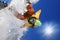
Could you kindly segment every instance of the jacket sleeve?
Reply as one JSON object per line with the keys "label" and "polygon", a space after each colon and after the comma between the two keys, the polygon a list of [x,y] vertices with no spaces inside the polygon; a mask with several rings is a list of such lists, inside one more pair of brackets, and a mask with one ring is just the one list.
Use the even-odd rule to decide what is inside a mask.
{"label": "jacket sleeve", "polygon": [[38,20],[41,13],[41,9],[39,10],[34,14],[32,16],[37,18]]}

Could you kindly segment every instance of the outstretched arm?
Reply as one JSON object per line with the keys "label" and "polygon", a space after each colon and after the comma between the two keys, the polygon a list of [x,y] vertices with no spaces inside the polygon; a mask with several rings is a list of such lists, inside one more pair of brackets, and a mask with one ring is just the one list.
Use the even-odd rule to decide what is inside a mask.
{"label": "outstretched arm", "polygon": [[21,20],[24,20],[26,18],[24,16],[20,14],[16,11],[14,11],[16,17]]}
{"label": "outstretched arm", "polygon": [[32,16],[37,18],[38,20],[41,13],[41,9],[39,10],[33,15]]}

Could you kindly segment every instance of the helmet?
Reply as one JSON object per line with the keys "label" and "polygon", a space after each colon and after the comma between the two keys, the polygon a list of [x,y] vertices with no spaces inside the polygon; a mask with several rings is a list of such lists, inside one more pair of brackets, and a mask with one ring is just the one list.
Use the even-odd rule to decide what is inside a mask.
{"label": "helmet", "polygon": [[36,20],[34,24],[36,26],[41,26],[41,22],[38,20]]}

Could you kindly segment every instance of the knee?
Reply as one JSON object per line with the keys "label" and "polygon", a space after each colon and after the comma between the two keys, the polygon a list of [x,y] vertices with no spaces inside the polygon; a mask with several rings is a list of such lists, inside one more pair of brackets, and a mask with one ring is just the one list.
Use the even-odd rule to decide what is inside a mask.
{"label": "knee", "polygon": [[22,16],[18,19],[23,20],[26,18],[23,16]]}

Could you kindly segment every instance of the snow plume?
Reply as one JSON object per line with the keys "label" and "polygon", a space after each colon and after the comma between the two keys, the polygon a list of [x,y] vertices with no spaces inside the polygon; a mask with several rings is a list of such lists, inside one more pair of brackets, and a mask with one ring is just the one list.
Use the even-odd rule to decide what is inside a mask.
{"label": "snow plume", "polygon": [[[19,39],[23,36],[23,32],[28,30],[25,28],[20,28],[23,24],[24,26],[25,20],[20,20],[16,18],[11,10],[8,9],[12,6],[14,6],[11,8],[15,8],[19,13],[23,14],[25,12],[26,8],[26,2],[25,1],[27,0],[12,0],[8,7],[4,8],[5,9],[0,10],[0,40],[21,40]],[[37,1],[34,1],[36,4]],[[34,0],[31,0],[32,3],[33,1]]]}
{"label": "snow plume", "polygon": [[19,20],[16,18],[15,17],[8,9],[3,9],[5,10],[1,10],[0,15],[0,40],[18,40],[18,38],[21,38],[23,34],[23,30],[19,27],[21,26],[25,23],[23,22],[25,21]]}
{"label": "snow plume", "polygon": [[23,32],[26,31],[22,28],[20,28],[25,22],[25,20],[20,20],[16,18],[11,10],[8,9],[12,6],[14,6],[11,8],[16,8],[16,9],[19,13],[23,13],[25,9],[25,5],[24,7],[25,3],[24,0],[12,0],[9,6],[1,10],[0,11],[0,40],[21,40],[19,39],[23,36]]}

